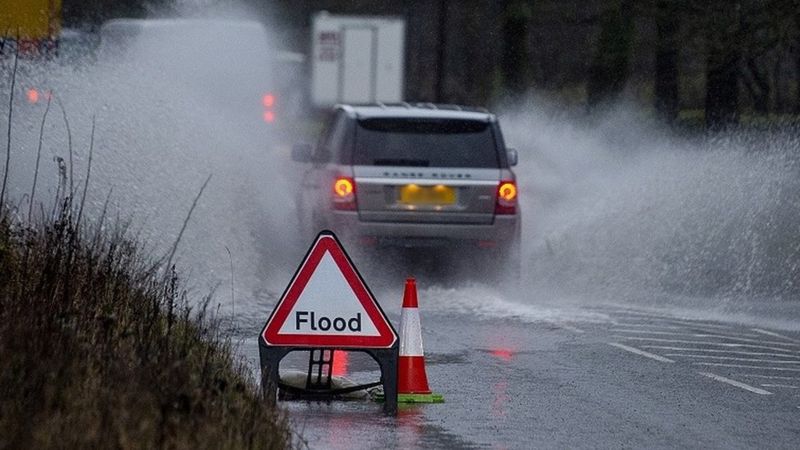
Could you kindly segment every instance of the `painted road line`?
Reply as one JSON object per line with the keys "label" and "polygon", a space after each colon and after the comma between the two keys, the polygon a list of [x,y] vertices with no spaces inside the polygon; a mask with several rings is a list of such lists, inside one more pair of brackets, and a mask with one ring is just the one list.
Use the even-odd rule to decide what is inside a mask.
{"label": "painted road line", "polygon": [[746,373],[738,373],[735,375],[739,376],[738,375],[755,378],[773,379],[780,380],[796,381],[800,381],[800,378],[796,377],[784,376],[770,375],[766,375]]}
{"label": "painted road line", "polygon": [[749,358],[727,357],[711,355],[698,355],[678,353],[669,353],[664,356],[682,357],[693,358],[701,358],[721,360],[726,360],[748,362],[762,362],[780,364],[800,364],[800,360],[776,360],[753,358]]}
{"label": "painted road line", "polygon": [[654,338],[625,336],[618,335],[613,337],[620,339],[657,342],[688,344],[694,344],[716,346],[739,348],[753,348],[787,352],[794,353],[798,353],[797,351],[789,349],[764,346],[748,344],[734,343],[707,342],[705,341],[681,340],[676,339]]}
{"label": "painted road line", "polygon": [[800,389],[800,386],[787,385],[783,384],[761,384],[762,387],[774,387],[781,388],[796,389]]}
{"label": "painted road line", "polygon": [[688,332],[662,331],[641,330],[633,329],[629,329],[613,328],[611,332],[648,334],[699,337],[704,337],[721,338],[735,340],[741,340],[745,342],[755,342],[771,344],[792,346],[794,344],[774,341],[765,341],[758,339],[746,339],[749,337],[760,337],[754,334],[739,335],[745,337],[723,335],[707,332],[699,332],[691,333],[692,330],[685,330]]}
{"label": "painted road line", "polygon": [[790,353],[780,353],[758,352],[738,351],[734,350],[720,349],[696,348],[668,346],[652,345],[646,345],[642,348],[647,348],[663,350],[708,353],[716,353],[753,356],[766,356],[789,357],[793,357],[794,355]]}
{"label": "painted road line", "polygon": [[616,329],[612,329],[611,332],[622,332],[631,333],[648,334],[667,335],[682,336],[706,338],[719,339],[733,340],[752,343],[774,345],[794,347],[798,346],[797,344],[777,341],[767,341],[759,339],[752,339],[741,337],[723,335],[711,333],[684,333],[651,331]]}
{"label": "painted road line", "polygon": [[677,323],[678,324],[685,324],[703,326],[714,328],[726,329],[728,330],[737,328],[735,326],[731,325],[708,323],[701,320],[688,319],[684,319],[672,317],[655,315],[646,313],[632,312],[618,312],[618,314],[647,318],[660,321]]}
{"label": "painted road line", "polygon": [[617,343],[609,343],[607,344],[632,353],[649,358],[662,362],[670,363],[674,363],[674,361],[670,359],[651,353],[632,347],[623,344]]}
{"label": "painted road line", "polygon": [[715,363],[697,362],[691,364],[695,365],[724,367],[741,368],[763,370],[774,370],[779,371],[800,372],[800,368],[773,367],[754,366],[746,365],[733,364],[721,363]]}
{"label": "painted road line", "polygon": [[787,340],[791,342],[797,343],[800,344],[800,340],[799,340],[770,331],[757,328],[752,328],[752,331],[763,334]]}
{"label": "painted road line", "polygon": [[617,321],[613,323],[615,326],[632,327],[650,328],[659,329],[684,329],[689,328],[688,326],[678,325],[660,325],[649,323],[639,323],[621,322]]}
{"label": "painted road line", "polygon": [[753,333],[741,333],[736,330],[720,329],[716,329],[699,325],[666,325],[650,323],[635,323],[624,321],[613,321],[613,326],[628,328],[638,328],[658,330],[676,330],[693,331],[711,333],[718,333],[728,331],[735,332],[740,335],[748,337],[759,337],[760,335]]}
{"label": "painted road line", "polygon": [[721,376],[708,372],[699,372],[699,374],[730,385],[758,394],[763,395],[770,395],[773,393],[744,383]]}

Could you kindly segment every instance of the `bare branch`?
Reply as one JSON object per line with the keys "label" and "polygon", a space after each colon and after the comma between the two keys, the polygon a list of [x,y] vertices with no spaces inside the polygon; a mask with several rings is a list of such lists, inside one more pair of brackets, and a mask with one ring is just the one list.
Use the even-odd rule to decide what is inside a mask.
{"label": "bare branch", "polygon": [[37,183],[40,164],[41,153],[43,145],[44,128],[51,105],[52,98],[52,94],[48,95],[46,108],[42,120],[40,130],[34,174],[28,210],[28,221],[31,222],[32,211]]}
{"label": "bare branch", "polygon": [[5,193],[7,184],[7,180],[9,172],[11,145],[11,138],[14,92],[15,88],[18,63],[18,46],[14,56],[14,63],[11,75],[11,86],[9,98],[7,137],[7,147],[2,186],[0,190],[0,208],[4,208]]}
{"label": "bare branch", "polygon": [[174,256],[177,250],[178,246],[187,227],[188,223],[195,208],[203,192],[210,181],[213,174],[210,174],[203,184],[193,202],[184,221],[181,229],[174,243],[167,259],[166,267],[169,271]]}
{"label": "bare branch", "polygon": [[91,130],[90,141],[87,171],[84,186],[77,218],[76,220],[75,229],[80,230],[80,224],[85,203],[87,195],[88,188],[91,172],[93,152],[96,121],[96,116],[93,115],[92,120],[92,126]]}

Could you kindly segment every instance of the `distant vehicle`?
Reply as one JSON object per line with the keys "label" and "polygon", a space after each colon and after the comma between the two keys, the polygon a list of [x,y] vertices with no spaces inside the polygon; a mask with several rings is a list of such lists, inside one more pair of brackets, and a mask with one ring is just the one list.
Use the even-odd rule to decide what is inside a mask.
{"label": "distant vehicle", "polygon": [[345,241],[362,248],[393,247],[411,248],[436,247],[446,250],[466,251],[473,256],[497,262],[490,269],[517,271],[519,267],[520,233],[521,220],[516,177],[511,169],[517,162],[517,151],[506,147],[497,118],[484,110],[471,110],[457,106],[428,104],[412,105],[404,103],[396,105],[337,106],[328,125],[316,147],[306,144],[295,144],[292,153],[294,161],[308,163],[296,200],[300,223],[308,237],[323,229],[331,229]]}
{"label": "distant vehicle", "polygon": [[311,102],[316,107],[327,108],[340,103],[398,102],[403,100],[404,90],[404,76],[405,22],[403,18],[372,16],[353,16],[333,15],[323,11],[312,16],[311,75]]}
{"label": "distant vehicle", "polygon": [[174,19],[124,19],[107,20],[101,27],[98,62],[114,64],[131,62],[161,76],[175,85],[176,90],[191,90],[193,95],[200,95],[217,106],[231,109],[268,124],[279,123],[295,102],[289,100],[298,94],[291,83],[304,60],[303,55],[280,51],[271,46],[266,28],[260,22],[244,20],[178,18]]}
{"label": "distant vehicle", "polygon": [[30,57],[49,55],[55,52],[61,28],[61,0],[0,0],[0,56],[6,56],[17,53],[21,56]]}

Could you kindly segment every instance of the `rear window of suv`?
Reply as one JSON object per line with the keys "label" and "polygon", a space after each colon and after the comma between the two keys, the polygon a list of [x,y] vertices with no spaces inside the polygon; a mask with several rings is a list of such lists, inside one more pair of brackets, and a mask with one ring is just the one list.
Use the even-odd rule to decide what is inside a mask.
{"label": "rear window of suv", "polygon": [[355,145],[353,157],[353,165],[430,167],[499,168],[499,163],[493,133],[489,123],[475,120],[433,119],[395,119],[359,119],[355,137]]}

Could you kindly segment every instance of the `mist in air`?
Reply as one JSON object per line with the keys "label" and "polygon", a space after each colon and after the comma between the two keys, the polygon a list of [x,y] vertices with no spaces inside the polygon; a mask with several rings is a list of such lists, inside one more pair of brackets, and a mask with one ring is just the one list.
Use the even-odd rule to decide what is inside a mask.
{"label": "mist in air", "polygon": [[[25,98],[29,89],[53,92],[53,101],[45,123],[38,186],[34,202],[36,215],[49,213],[59,182],[57,159],[69,166],[68,130],[56,100],[64,107],[72,138],[74,186],[81,191],[88,167],[92,117],[96,120],[93,158],[87,199],[90,217],[97,221],[108,198],[110,222],[130,223],[128,234],[143,241],[156,259],[170,250],[206,178],[211,178],[188,222],[176,256],[177,270],[185,275],[191,290],[200,296],[213,291],[224,312],[230,311],[232,297],[236,297],[241,313],[270,295],[268,287],[273,277],[284,281],[288,259],[295,257],[293,193],[296,167],[289,166],[288,147],[281,133],[283,116],[268,124],[264,117],[264,95],[275,95],[278,75],[286,69],[274,66],[273,56],[281,47],[267,27],[249,18],[247,11],[215,11],[212,19],[193,17],[197,21],[133,31],[123,23],[93,53],[78,64],[56,60],[51,62],[19,60],[12,130],[11,189],[21,213],[27,211],[41,123],[47,104],[44,93],[35,105]],[[10,63],[3,67],[4,101],[10,86]],[[5,130],[7,117],[5,113],[0,120]]]}
{"label": "mist in air", "polygon": [[[756,321],[769,316],[773,325],[792,327],[775,321],[800,295],[800,133],[790,128],[681,137],[655,124],[635,107],[623,105],[592,117],[574,114],[535,95],[525,101],[496,108],[508,143],[520,151],[518,175],[523,222],[523,281],[519,292],[478,279],[436,282],[421,287],[421,299],[431,311],[461,310],[490,316],[552,321],[604,320],[587,306],[609,303],[651,307],[686,315]],[[92,117],[97,117],[88,204],[90,219],[97,220],[108,197],[111,216],[130,224],[129,232],[146,242],[155,258],[171,248],[205,179],[212,177],[188,223],[177,253],[177,269],[187,275],[192,291],[201,295],[213,291],[224,312],[234,310],[240,319],[262,324],[303,255],[309,237],[298,235],[294,200],[302,170],[288,157],[291,143],[315,138],[286,134],[281,122],[265,123],[262,98],[281,82],[279,76],[288,72],[268,56],[283,47],[271,29],[242,20],[248,10],[215,11],[213,20],[171,31],[129,36],[116,47],[100,46],[95,56],[77,65],[48,62],[20,61],[12,129],[11,190],[20,212],[26,212],[45,102],[26,103],[27,89],[51,90],[64,107],[72,136],[74,184],[82,188],[87,168]],[[57,159],[68,160],[67,130],[60,109],[54,103],[45,123],[39,186],[34,202],[38,213],[46,215],[59,182]],[[394,280],[378,279],[377,295],[389,313],[399,309],[403,277]],[[8,62],[3,62],[4,86],[10,85]],[[5,113],[0,119],[0,128],[7,125]],[[10,89],[3,87],[4,105]]]}
{"label": "mist in air", "polygon": [[558,302],[571,299],[583,305],[608,302],[660,308],[695,316],[740,319],[749,313],[781,316],[779,312],[800,295],[800,136],[794,127],[698,134],[683,137],[656,124],[647,113],[629,105],[620,105],[593,117],[575,117],[543,99],[534,97],[500,110],[507,142],[520,150],[521,197],[524,219],[525,286],[535,292],[533,302]]}

